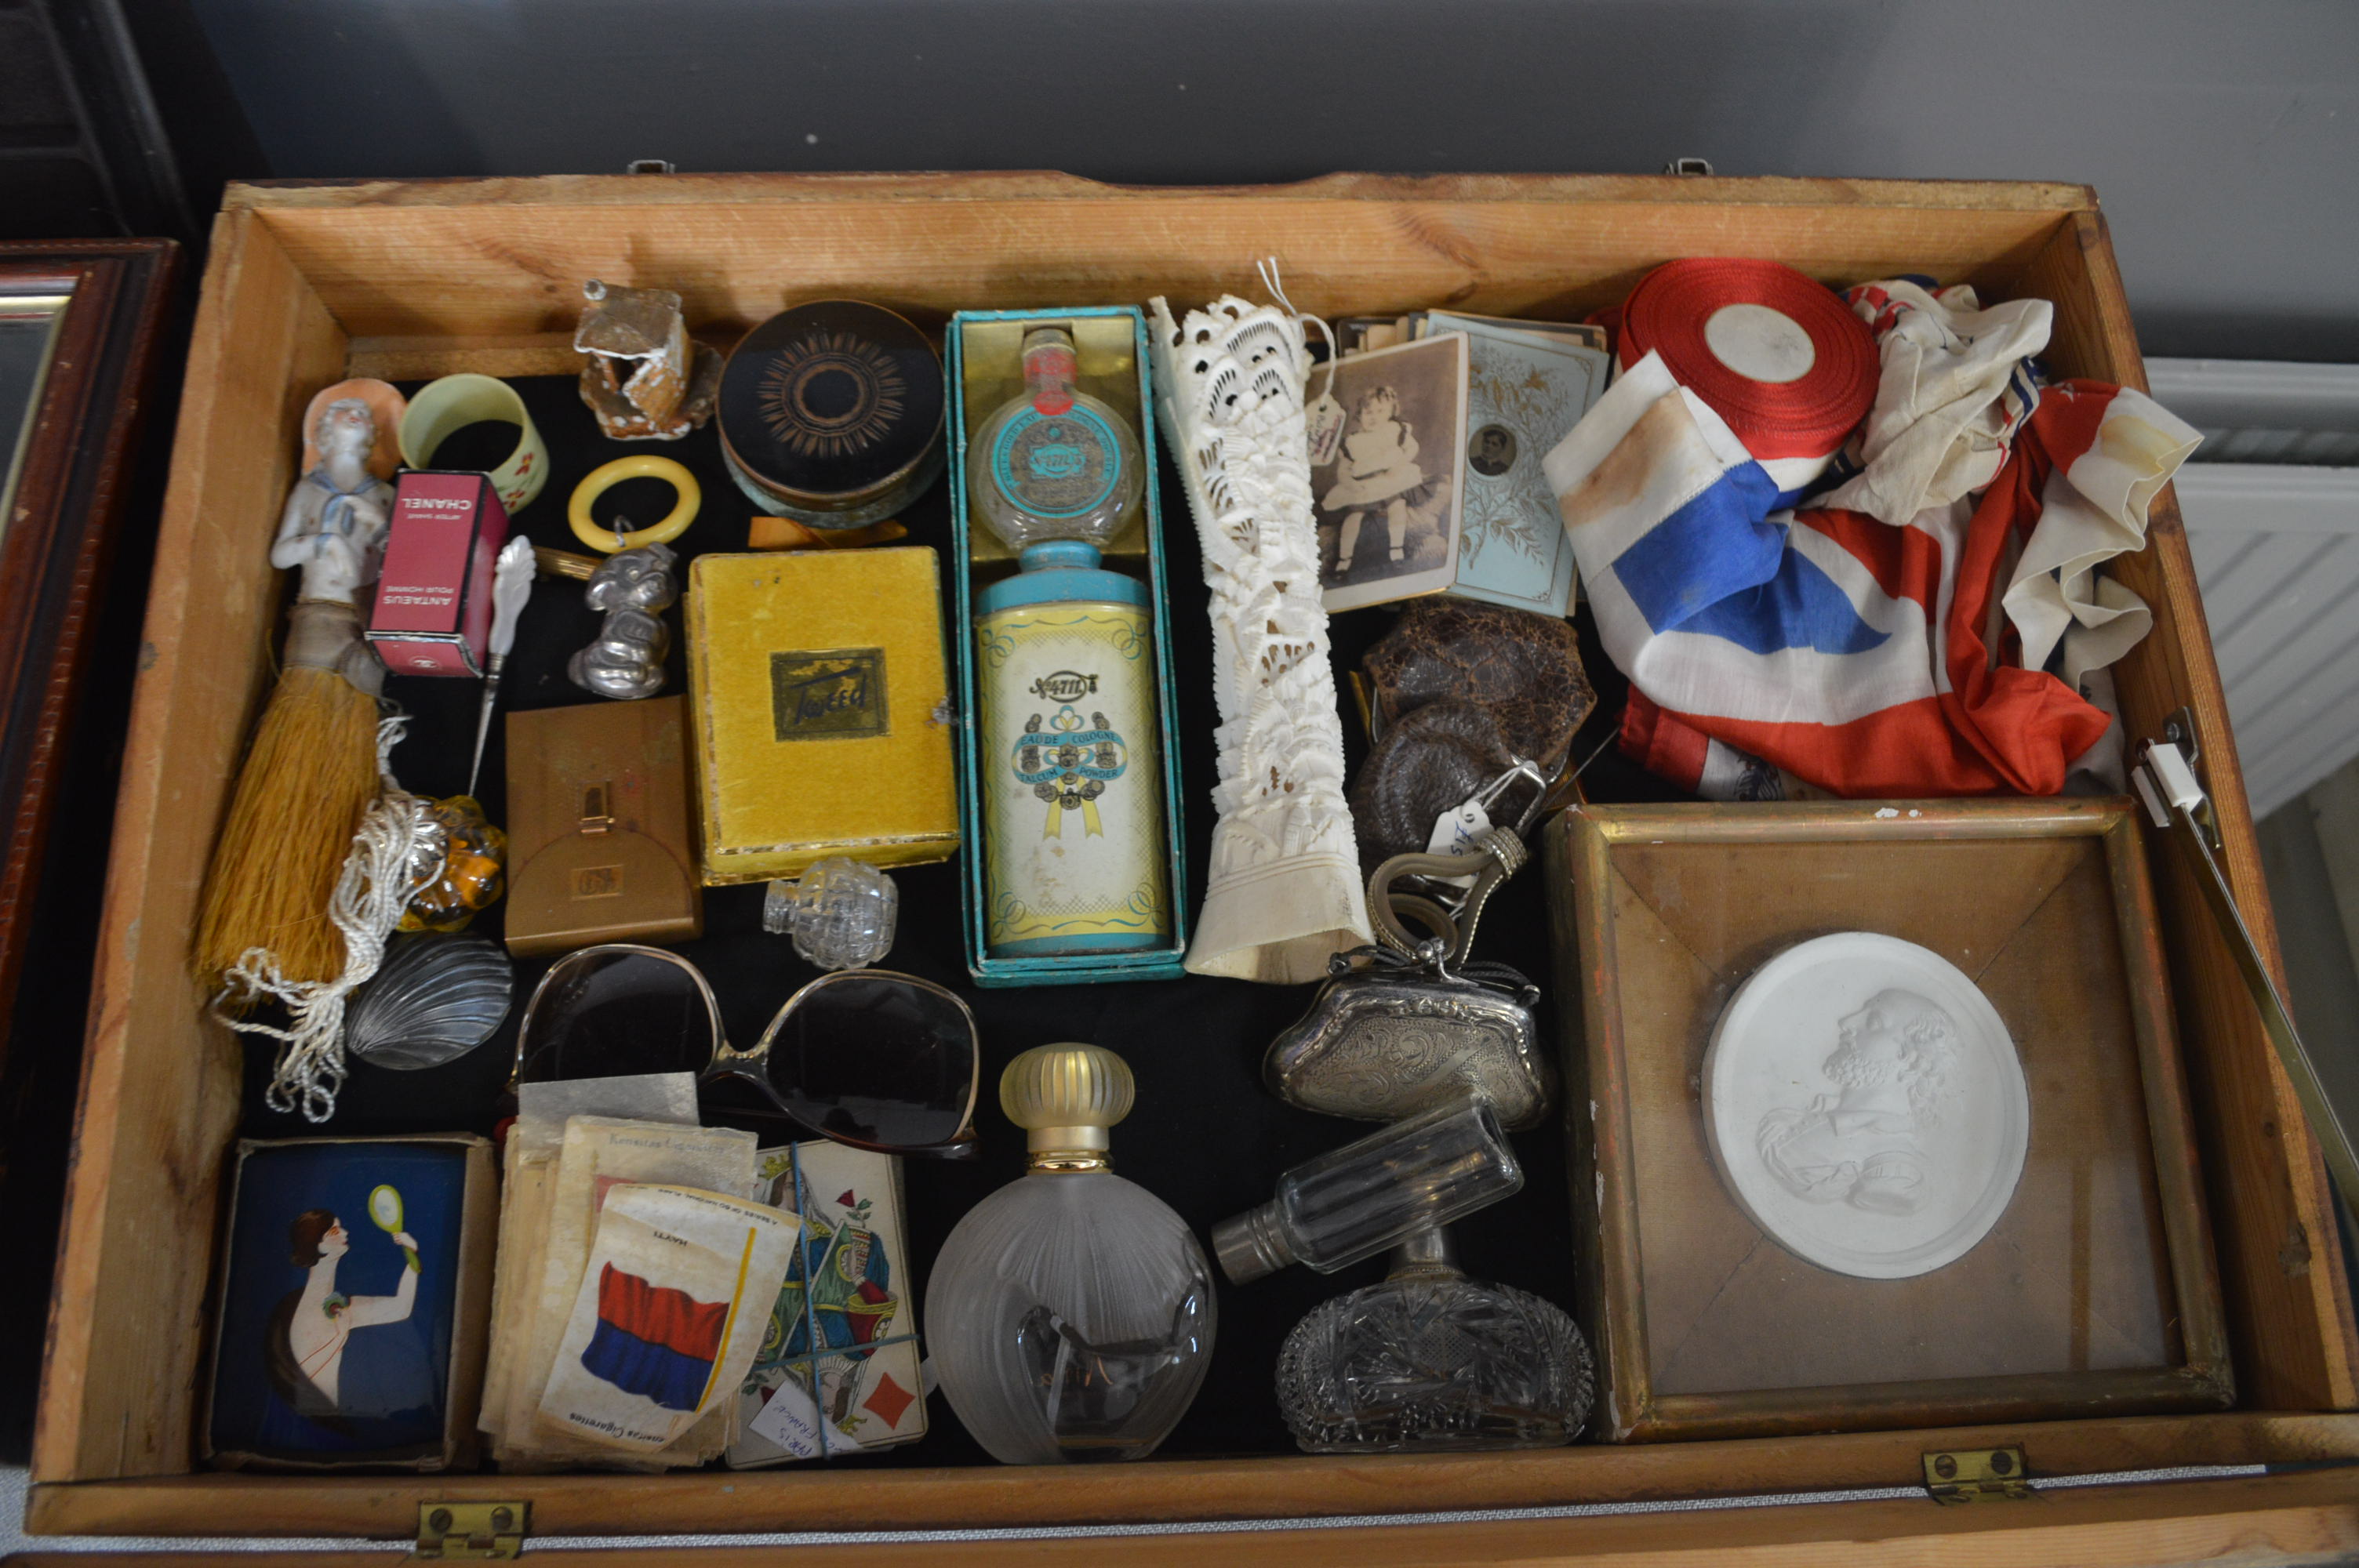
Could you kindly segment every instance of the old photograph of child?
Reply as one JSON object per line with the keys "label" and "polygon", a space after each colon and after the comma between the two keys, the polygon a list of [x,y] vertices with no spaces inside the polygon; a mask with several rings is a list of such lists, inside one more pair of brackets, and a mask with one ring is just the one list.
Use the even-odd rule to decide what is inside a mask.
{"label": "old photograph of child", "polygon": [[1438,591],[1454,580],[1464,476],[1468,356],[1464,335],[1452,334],[1348,356],[1336,366],[1332,395],[1346,413],[1344,431],[1333,461],[1314,469],[1311,477],[1321,548],[1322,601],[1331,613]]}

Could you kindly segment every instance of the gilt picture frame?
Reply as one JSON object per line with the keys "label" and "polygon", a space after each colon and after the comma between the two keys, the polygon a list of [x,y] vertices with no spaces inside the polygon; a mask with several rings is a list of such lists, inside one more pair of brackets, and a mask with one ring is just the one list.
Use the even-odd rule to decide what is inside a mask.
{"label": "gilt picture frame", "polygon": [[[1575,806],[1549,829],[1549,872],[1582,1314],[1602,1358],[1597,1433],[1611,1442],[1750,1437],[2218,1409],[2234,1399],[2224,1318],[2144,846],[2131,801],[2037,800]],[[1853,1278],[1781,1246],[1736,1197],[1707,1123],[1706,1054],[1731,998],[1781,954],[1835,932],[1872,932],[1935,951],[1972,978],[2012,1033],[2028,1088],[2029,1152],[2011,1200],[1990,1231],[1955,1260],[1909,1278]],[[1812,1070],[1797,1074],[1797,1095],[1828,1087]],[[1813,1038],[1796,1053],[1810,1063],[1832,1043]]]}

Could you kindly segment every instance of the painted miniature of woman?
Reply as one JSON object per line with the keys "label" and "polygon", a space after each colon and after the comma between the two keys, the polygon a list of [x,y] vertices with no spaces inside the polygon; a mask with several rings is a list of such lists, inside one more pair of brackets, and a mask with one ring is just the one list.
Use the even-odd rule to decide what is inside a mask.
{"label": "painted miniature of woman", "polygon": [[1389,561],[1402,563],[1411,512],[1427,498],[1429,481],[1417,459],[1419,448],[1410,426],[1399,417],[1399,396],[1392,385],[1379,384],[1366,389],[1354,403],[1354,429],[1343,439],[1339,478],[1320,503],[1330,513],[1346,513],[1339,535],[1334,577],[1339,579],[1350,571],[1363,522],[1368,513],[1382,507],[1389,535]]}
{"label": "painted miniature of woman", "polygon": [[[338,1263],[350,1249],[350,1236],[332,1210],[313,1209],[298,1216],[289,1227],[291,1262],[309,1272],[303,1286],[283,1297],[271,1313],[265,1332],[265,1370],[275,1396],[262,1422],[265,1445],[278,1448],[347,1447],[356,1437],[341,1412],[340,1394],[343,1359],[349,1337],[356,1329],[403,1322],[411,1315],[420,1274],[416,1267],[404,1267],[393,1295],[349,1297],[335,1289]],[[399,1232],[392,1241],[415,1256],[419,1244],[408,1232]]]}

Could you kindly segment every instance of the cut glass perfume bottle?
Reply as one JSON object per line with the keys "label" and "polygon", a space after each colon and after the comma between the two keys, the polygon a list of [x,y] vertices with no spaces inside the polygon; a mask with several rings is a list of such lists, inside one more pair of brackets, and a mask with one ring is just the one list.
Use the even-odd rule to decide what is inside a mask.
{"label": "cut glass perfume bottle", "polygon": [[927,1291],[924,1331],[941,1388],[971,1435],[1002,1463],[1034,1464],[1132,1459],[1150,1454],[1187,1411],[1208,1368],[1216,1324],[1212,1271],[1191,1231],[1167,1205],[1107,1168],[1108,1129],[1128,1113],[1134,1091],[1130,1071],[1116,1054],[1088,1044],[1038,1046],[1017,1056],[1001,1077],[1002,1109],[1027,1133],[1029,1173],[980,1202],[955,1227],[941,1249]]}
{"label": "cut glass perfume bottle", "polygon": [[1458,1268],[1447,1232],[1437,1227],[1412,1237],[1396,1249],[1387,1280],[1328,1302],[1310,1314],[1290,1333],[1280,1352],[1276,1386],[1282,1414],[1302,1450],[1321,1454],[1527,1448],[1562,1445],[1577,1435],[1593,1402],[1593,1359],[1579,1328],[1564,1312],[1527,1292],[1468,1279]]}

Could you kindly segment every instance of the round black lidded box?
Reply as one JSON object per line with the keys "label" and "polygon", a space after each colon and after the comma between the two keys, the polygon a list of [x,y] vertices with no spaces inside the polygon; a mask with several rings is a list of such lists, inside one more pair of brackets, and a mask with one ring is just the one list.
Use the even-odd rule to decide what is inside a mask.
{"label": "round black lidded box", "polygon": [[764,510],[820,528],[853,529],[896,516],[937,480],[943,467],[946,391],[941,362],[923,334],[902,317],[880,307],[854,300],[824,300],[796,306],[753,328],[732,351],[722,373],[716,416],[730,472],[741,490]]}

